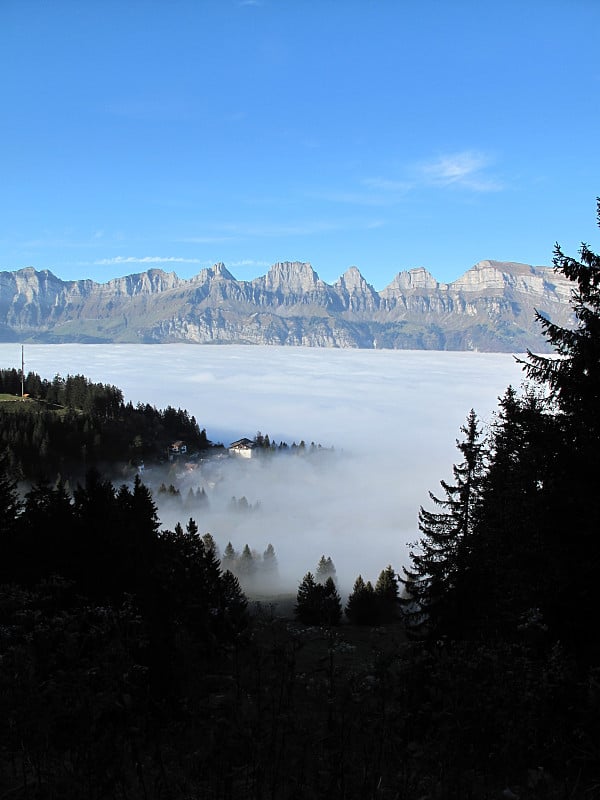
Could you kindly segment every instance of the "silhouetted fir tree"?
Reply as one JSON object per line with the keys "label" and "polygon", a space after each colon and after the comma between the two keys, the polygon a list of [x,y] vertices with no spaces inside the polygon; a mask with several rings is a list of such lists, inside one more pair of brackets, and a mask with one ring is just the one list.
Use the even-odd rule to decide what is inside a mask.
{"label": "silhouetted fir tree", "polygon": [[186,529],[187,533],[191,536],[198,536],[198,526],[194,519],[191,516],[186,524]]}
{"label": "silhouetted fir tree", "polygon": [[345,613],[349,621],[354,624],[361,625],[373,625],[379,623],[379,610],[374,589],[370,581],[365,582],[360,574],[354,584],[353,590],[349,596],[345,609]]}
{"label": "silhouetted fir tree", "polygon": [[557,450],[557,431],[554,416],[547,411],[547,399],[528,389],[521,397],[510,386],[499,402],[499,409],[490,431],[489,442],[490,455],[488,469],[482,481],[476,533],[471,540],[464,571],[470,602],[468,609],[464,606],[459,628],[470,635],[511,637],[533,608],[546,610],[548,601],[553,593],[559,564],[553,564],[554,543],[552,511],[558,487],[555,482]]}
{"label": "silhouetted fir tree", "polygon": [[375,592],[379,609],[379,617],[382,622],[389,622],[396,618],[399,609],[398,596],[398,583],[396,574],[390,564],[385,569],[381,571],[375,586]]}
{"label": "silhouetted fir tree", "polygon": [[475,411],[471,410],[461,431],[465,437],[455,443],[462,457],[461,463],[453,466],[454,483],[440,482],[446,497],[440,498],[430,492],[430,498],[441,511],[430,511],[421,507],[419,514],[419,530],[423,536],[410,549],[411,569],[403,568],[405,577],[402,581],[408,591],[401,600],[407,627],[415,633],[426,624],[427,634],[436,637],[442,632],[448,633],[461,617],[470,601],[464,576],[481,491],[485,452]]}
{"label": "silhouetted fir tree", "polygon": [[296,604],[294,610],[295,615],[298,620],[309,625],[316,625],[320,623],[321,617],[321,605],[322,593],[311,572],[307,572],[303,578],[298,588],[297,593]]}
{"label": "silhouetted fir tree", "polygon": [[329,576],[323,585],[322,600],[322,614],[321,621],[328,626],[334,626],[339,625],[342,617],[342,603],[334,581],[333,577]]}
{"label": "silhouetted fir tree", "polygon": [[[554,595],[562,597],[560,607],[554,609],[561,638],[576,641],[580,647],[588,648],[592,645],[581,609],[595,607],[600,603],[600,583],[596,577],[600,562],[600,505],[595,501],[600,464],[600,257],[583,243],[577,259],[565,255],[559,246],[555,246],[554,267],[573,282],[572,306],[576,317],[576,325],[572,328],[559,327],[538,313],[538,319],[558,358],[529,353],[524,365],[527,376],[546,389],[556,404],[556,421],[561,430],[562,442],[555,467],[555,495],[551,502],[552,531],[554,562],[561,564]],[[600,226],[600,197],[597,201],[597,219]]]}
{"label": "silhouetted fir tree", "polygon": [[[524,362],[526,374],[529,378],[547,386],[551,391],[561,412],[570,418],[573,433],[577,432],[588,442],[590,437],[597,440],[600,435],[600,420],[597,413],[600,403],[600,257],[592,251],[583,243],[580,250],[580,261],[565,255],[557,244],[553,262],[556,271],[562,272],[574,285],[571,304],[577,319],[577,325],[573,328],[563,328],[553,323],[538,312],[537,318],[548,341],[560,358],[537,355],[528,350],[528,360]],[[597,218],[600,226],[600,197],[597,202]]]}
{"label": "silhouetted fir tree", "polygon": [[225,570],[222,575],[220,583],[220,606],[222,617],[224,627],[226,631],[230,629],[235,632],[242,629],[246,626],[248,619],[248,614],[247,610],[248,602],[237,577],[229,570]]}

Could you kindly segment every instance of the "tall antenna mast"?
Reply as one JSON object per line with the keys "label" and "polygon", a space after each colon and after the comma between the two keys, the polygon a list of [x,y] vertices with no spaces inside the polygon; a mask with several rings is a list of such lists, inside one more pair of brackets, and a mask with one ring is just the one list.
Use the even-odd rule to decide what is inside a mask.
{"label": "tall antenna mast", "polygon": [[22,353],[21,374],[21,388],[22,390],[21,399],[24,400],[24,347],[22,344]]}

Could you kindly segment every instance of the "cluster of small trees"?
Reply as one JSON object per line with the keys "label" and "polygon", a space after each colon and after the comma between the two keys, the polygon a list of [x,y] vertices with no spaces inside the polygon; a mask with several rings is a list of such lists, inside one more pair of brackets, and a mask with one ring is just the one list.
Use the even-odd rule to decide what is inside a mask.
{"label": "cluster of small trees", "polygon": [[273,545],[269,543],[262,554],[250,548],[249,544],[245,544],[241,552],[236,551],[231,542],[228,542],[221,556],[221,563],[224,569],[228,570],[238,577],[244,587],[251,588],[258,586],[268,589],[273,587],[277,582],[279,573],[277,559]]}
{"label": "cluster of small trees", "polygon": [[268,434],[263,435],[259,430],[253,440],[255,447],[262,450],[274,452],[277,451],[287,451],[303,453],[307,451],[311,453],[323,449],[321,445],[312,441],[308,447],[303,439],[297,444],[294,440],[291,445],[282,440],[277,444],[275,440],[272,440]]}
{"label": "cluster of small trees", "polygon": [[[336,571],[331,558],[323,555],[317,567],[316,576],[310,571],[306,573],[298,588],[296,605],[294,611],[298,620],[309,625],[339,625],[342,619],[343,607],[336,583]],[[344,610],[346,617],[351,623],[359,625],[377,625],[390,622],[398,618],[398,582],[394,570],[389,566],[380,573],[374,588],[370,581],[365,582],[360,574],[357,578]]]}
{"label": "cluster of small trees", "polygon": [[157,499],[160,503],[161,507],[166,503],[175,508],[192,514],[201,510],[206,509],[209,505],[209,501],[208,496],[204,487],[190,488],[186,494],[182,496],[181,492],[172,482],[168,486],[162,481],[157,491]]}
{"label": "cluster of small trees", "polygon": [[349,596],[345,611],[346,615],[350,622],[361,625],[376,625],[390,622],[398,617],[398,583],[395,571],[389,564],[380,574],[374,588],[369,580],[365,583],[360,574],[355,582],[352,592]]}
{"label": "cluster of small trees", "polygon": [[260,501],[257,501],[253,504],[249,502],[245,496],[238,497],[232,495],[229,505],[229,510],[238,513],[244,513],[258,511],[261,507]]}

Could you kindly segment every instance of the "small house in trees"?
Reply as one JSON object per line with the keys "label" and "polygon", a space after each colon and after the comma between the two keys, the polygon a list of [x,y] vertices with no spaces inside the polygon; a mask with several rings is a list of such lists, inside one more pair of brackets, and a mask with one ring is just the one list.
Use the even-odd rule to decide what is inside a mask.
{"label": "small house in trees", "polygon": [[230,454],[240,456],[246,458],[251,458],[256,445],[254,441],[245,437],[241,439],[231,443],[228,449]]}
{"label": "small house in trees", "polygon": [[187,446],[183,441],[179,440],[174,442],[170,445],[168,449],[169,459],[171,462],[174,458],[187,454]]}

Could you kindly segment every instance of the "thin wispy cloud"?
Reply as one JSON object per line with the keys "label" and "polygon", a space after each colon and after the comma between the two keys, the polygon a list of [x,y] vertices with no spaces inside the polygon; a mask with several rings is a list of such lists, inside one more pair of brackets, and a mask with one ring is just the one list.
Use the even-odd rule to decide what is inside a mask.
{"label": "thin wispy cloud", "polygon": [[155,257],[147,256],[143,257],[127,256],[116,256],[116,257],[100,259],[92,263],[98,266],[126,264],[142,264],[165,263],[180,263],[199,264],[203,262],[200,259],[194,258],[188,258],[171,256],[167,257]]}
{"label": "thin wispy cloud", "polygon": [[486,173],[492,159],[484,154],[473,151],[463,151],[458,153],[443,155],[420,165],[420,173],[428,183],[440,186],[455,186],[481,192],[498,191],[503,188],[502,183],[492,176]]}
{"label": "thin wispy cloud", "polygon": [[257,267],[259,268],[270,267],[271,263],[267,261],[260,260],[246,259],[230,262],[228,266],[232,268]]}

